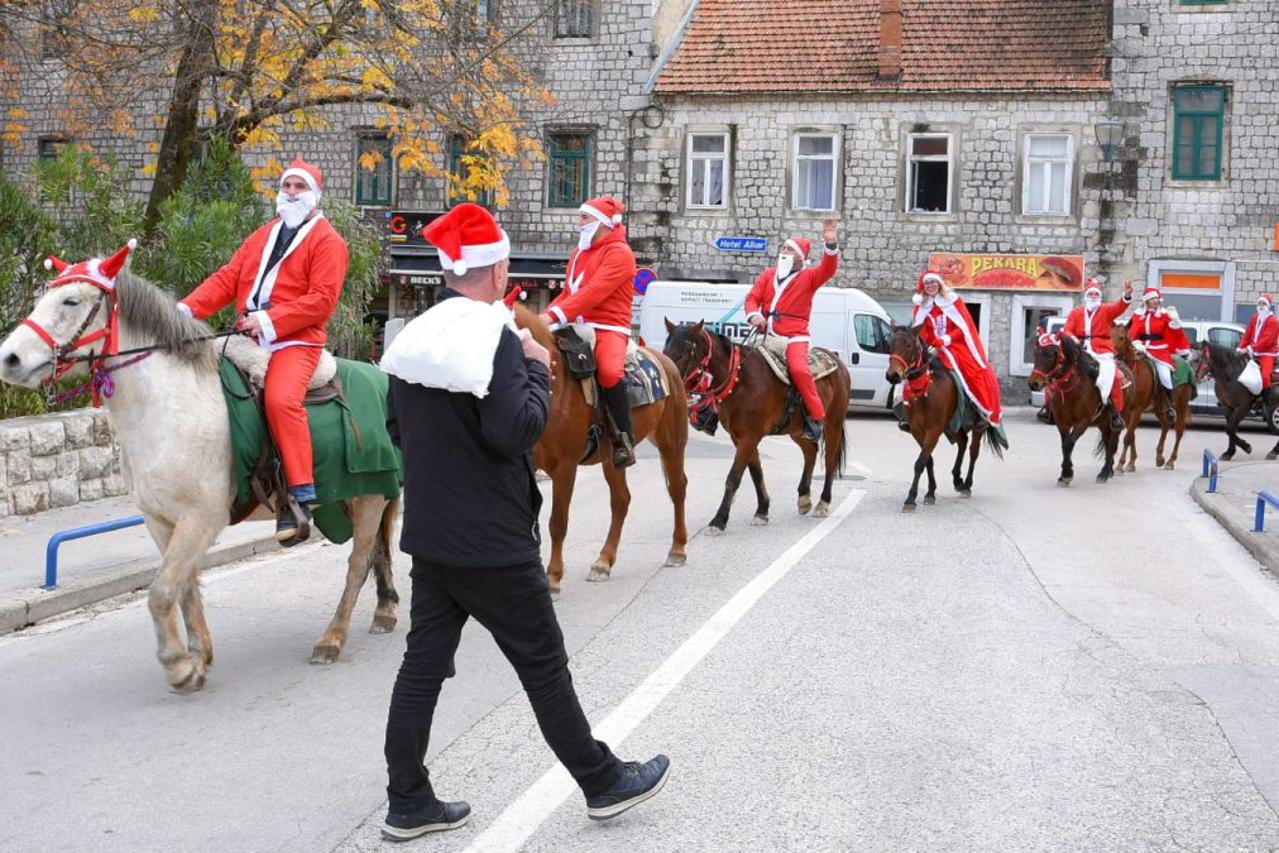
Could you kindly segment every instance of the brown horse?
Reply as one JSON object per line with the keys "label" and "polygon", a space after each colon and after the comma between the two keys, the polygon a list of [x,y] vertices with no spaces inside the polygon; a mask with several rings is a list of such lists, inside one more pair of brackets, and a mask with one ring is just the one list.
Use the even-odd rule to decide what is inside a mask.
{"label": "brown horse", "polygon": [[[610,492],[612,518],[606,541],[588,573],[587,581],[607,580],[616,561],[618,545],[631,498],[624,471],[613,468],[611,448],[606,429],[599,448],[586,459],[582,458],[594,414],[593,407],[588,404],[580,381],[568,375],[553,336],[538,315],[519,304],[514,307],[517,326],[530,330],[535,339],[550,351],[552,359],[551,400],[546,429],[533,451],[534,465],[552,478],[552,507],[550,520],[551,554],[547,569],[551,592],[559,593],[564,570],[563,545],[567,530],[569,509],[579,465],[601,464]],[[686,476],[683,464],[688,432],[687,395],[675,365],[661,353],[646,347],[644,351],[662,368],[670,394],[656,403],[634,409],[633,417],[636,442],[649,438],[659,451],[669,494],[674,506],[674,532],[666,566],[683,565],[686,561],[687,529],[685,519]]]}
{"label": "brown horse", "polygon": [[[961,391],[947,369],[935,358],[929,360],[924,342],[920,339],[917,327],[895,326],[890,339],[887,378],[890,383],[907,382],[907,392],[912,397],[906,410],[911,432],[921,449],[914,465],[914,477],[903,508],[904,512],[915,511],[920,475],[926,471],[928,478],[928,490],[924,498],[925,505],[934,505],[936,487],[933,452],[943,434],[958,447],[952,477],[954,488],[964,498],[971,497],[975,464],[981,448],[981,441],[984,435],[993,452],[1002,459],[1002,448],[994,431],[983,421],[970,430],[962,429],[952,432],[949,428]],[[965,452],[969,452],[969,464],[966,477],[961,477],[962,465]]]}
{"label": "brown horse", "polygon": [[[737,448],[721,504],[707,530],[715,535],[725,530],[734,497],[745,469],[749,468],[758,499],[754,523],[767,524],[770,503],[758,450],[759,440],[768,435],[788,434],[799,446],[805,459],[798,491],[798,511],[802,515],[813,509],[809,490],[819,445],[802,436],[804,410],[801,402],[788,412],[788,397],[792,389],[778,379],[761,354],[704,328],[704,322],[676,326],[666,319],[668,335],[664,350],[687,385],[708,376],[710,398],[717,402],[719,417]],[[845,454],[844,424],[852,385],[846,366],[840,361],[837,371],[815,382],[827,414],[822,427],[825,449],[825,480],[821,498],[814,511],[815,518],[828,516],[834,476],[842,473]]]}
{"label": "brown horse", "polygon": [[[1104,464],[1096,479],[1100,483],[1108,482],[1114,474],[1114,461],[1121,430],[1113,428],[1095,383],[1099,364],[1072,335],[1050,336],[1041,334],[1034,349],[1034,367],[1027,384],[1035,391],[1047,389],[1048,404],[1061,437],[1062,461],[1058,485],[1068,487],[1074,476],[1071,454],[1078,440],[1090,426],[1096,426],[1101,433],[1095,454],[1104,457]],[[1132,387],[1124,391],[1124,411],[1133,408]],[[1123,382],[1126,366],[1116,363],[1116,382]]]}
{"label": "brown horse", "polygon": [[[1201,345],[1199,363],[1196,373],[1196,381],[1201,382],[1210,376],[1214,379],[1217,404],[1226,414],[1227,449],[1219,458],[1225,462],[1233,458],[1238,447],[1251,454],[1252,448],[1250,443],[1238,435],[1238,428],[1259,403],[1266,422],[1273,432],[1279,432],[1277,409],[1267,399],[1273,400],[1276,394],[1273,388],[1258,397],[1238,380],[1249,361],[1248,357],[1234,349],[1205,340]],[[1279,442],[1265,457],[1271,461],[1279,456]]]}
{"label": "brown horse", "polygon": [[[1170,421],[1162,406],[1156,404],[1156,386],[1158,378],[1148,358],[1141,355],[1132,344],[1124,328],[1115,327],[1112,331],[1112,338],[1116,351],[1116,358],[1128,366],[1133,376],[1132,405],[1123,412],[1125,427],[1123,446],[1116,469],[1117,474],[1134,471],[1137,456],[1135,435],[1143,414],[1148,411],[1153,411],[1159,421],[1161,431],[1156,450],[1156,467],[1174,470],[1181,441],[1190,417],[1189,406],[1193,389],[1189,384],[1176,387],[1169,397],[1176,418]],[[1176,433],[1172,452],[1165,462],[1164,450],[1169,428],[1175,428]]]}

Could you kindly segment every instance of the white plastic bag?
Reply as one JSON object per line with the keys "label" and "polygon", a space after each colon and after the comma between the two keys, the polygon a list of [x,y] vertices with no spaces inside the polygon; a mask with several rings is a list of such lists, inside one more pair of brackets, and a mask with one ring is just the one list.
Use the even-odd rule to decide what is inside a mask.
{"label": "white plastic bag", "polygon": [[1260,394],[1262,387],[1262,378],[1259,366],[1256,361],[1250,358],[1243,370],[1238,377],[1238,381],[1242,384],[1254,395]]}

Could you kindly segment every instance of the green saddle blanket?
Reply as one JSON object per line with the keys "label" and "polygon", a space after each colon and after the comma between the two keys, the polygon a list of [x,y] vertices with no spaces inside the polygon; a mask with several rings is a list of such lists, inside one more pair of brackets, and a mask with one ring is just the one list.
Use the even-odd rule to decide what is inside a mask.
{"label": "green saddle blanket", "polygon": [[1183,385],[1189,385],[1191,388],[1191,400],[1196,399],[1198,394],[1194,371],[1187,359],[1179,356],[1174,356],[1173,384],[1174,389]]}
{"label": "green saddle blanket", "polygon": [[[983,420],[982,416],[964,392],[960,374],[956,371],[949,371],[958,391],[954,411],[946,427],[946,437],[953,444],[957,435],[961,432],[974,430]],[[1002,424],[987,427],[994,436],[995,441],[1002,449],[1008,449],[1009,445],[1006,433]]]}
{"label": "green saddle blanket", "polygon": [[[340,544],[350,540],[353,531],[351,521],[343,510],[342,501],[365,495],[398,497],[403,479],[402,455],[391,440],[386,427],[388,379],[376,366],[337,358],[337,372],[346,400],[306,405],[313,450],[313,465],[318,500],[313,508],[313,523],[329,541]],[[267,436],[266,425],[246,381],[230,362],[224,359],[219,365],[230,422],[238,506],[245,506],[253,499],[251,478]]]}

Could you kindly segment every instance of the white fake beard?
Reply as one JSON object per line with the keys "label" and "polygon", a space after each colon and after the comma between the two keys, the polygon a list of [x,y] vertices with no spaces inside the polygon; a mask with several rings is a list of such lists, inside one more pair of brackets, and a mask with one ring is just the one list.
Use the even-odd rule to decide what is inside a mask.
{"label": "white fake beard", "polygon": [[1258,306],[1257,311],[1258,315],[1262,317],[1266,316],[1270,313],[1271,309],[1269,306]]}
{"label": "white fake beard", "polygon": [[1101,306],[1101,299],[1096,299],[1086,298],[1084,301],[1085,308],[1090,312],[1096,311]]}
{"label": "white fake beard", "polygon": [[582,251],[589,249],[593,242],[596,233],[601,225],[601,223],[597,221],[584,225],[579,225],[578,228],[579,235],[578,248]]}
{"label": "white fake beard", "polygon": [[299,227],[316,207],[318,203],[318,199],[313,191],[308,190],[299,194],[292,200],[282,191],[277,194],[276,209],[285,226],[291,229]]}
{"label": "white fake beard", "polygon": [[783,252],[778,258],[776,266],[776,272],[778,280],[785,280],[791,273],[793,268],[794,260],[793,255],[788,252]]}

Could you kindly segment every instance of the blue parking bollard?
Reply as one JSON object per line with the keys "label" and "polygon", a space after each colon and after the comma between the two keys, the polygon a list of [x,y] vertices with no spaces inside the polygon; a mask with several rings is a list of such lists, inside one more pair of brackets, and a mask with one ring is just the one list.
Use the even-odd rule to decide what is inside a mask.
{"label": "blue parking bollard", "polygon": [[1267,491],[1259,491],[1256,503],[1254,532],[1264,532],[1264,515],[1266,503],[1279,510],[1279,499]]}
{"label": "blue parking bollard", "polygon": [[1202,476],[1209,478],[1209,482],[1207,490],[1208,493],[1215,493],[1217,488],[1217,482],[1219,470],[1218,462],[1214,454],[1209,449],[1204,449],[1203,454],[1203,465]]}
{"label": "blue parking bollard", "polygon": [[55,589],[57,585],[57,558],[59,545],[66,541],[83,538],[143,524],[145,519],[139,515],[107,522],[99,523],[57,532],[50,538],[46,550],[46,565],[44,589],[49,590]]}

